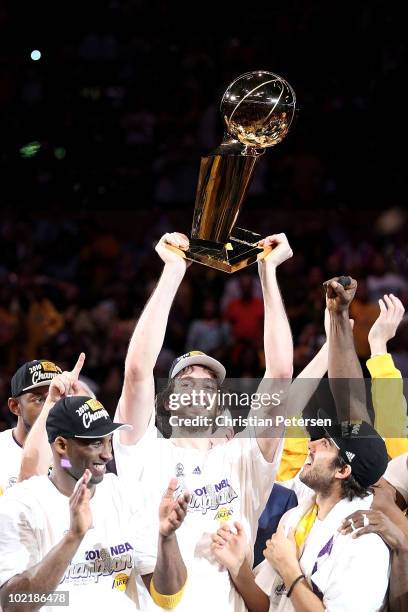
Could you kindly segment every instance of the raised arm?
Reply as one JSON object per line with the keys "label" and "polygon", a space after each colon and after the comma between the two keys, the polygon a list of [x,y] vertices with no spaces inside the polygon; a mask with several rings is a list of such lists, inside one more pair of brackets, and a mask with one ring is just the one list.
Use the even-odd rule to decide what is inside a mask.
{"label": "raised arm", "polygon": [[46,475],[52,462],[52,454],[50,446],[48,442],[46,430],[46,421],[50,410],[59,399],[68,395],[78,395],[79,387],[79,383],[78,379],[85,360],[85,354],[81,353],[72,371],[65,371],[61,374],[56,376],[51,383],[46,400],[40,413],[28,435],[23,449],[21,466],[18,481],[23,481],[35,475]]}
{"label": "raised arm", "polygon": [[[367,410],[365,388],[362,370],[355,349],[353,335],[349,319],[349,307],[357,289],[357,282],[349,277],[340,277],[329,280],[324,284],[326,292],[326,303],[330,317],[329,352],[328,371],[331,389],[335,402],[339,421],[361,420],[370,423],[371,421]],[[345,284],[339,283],[339,279]]]}
{"label": "raised arm", "polygon": [[269,255],[258,263],[258,270],[262,288],[265,314],[264,325],[265,378],[276,379],[280,378],[291,379],[293,372],[293,341],[289,323],[277,281],[276,270],[279,265],[292,257],[293,253],[285,234],[276,234],[266,238],[258,243],[265,248],[272,245],[273,249]]}
{"label": "raised arm", "polygon": [[380,313],[369,332],[368,338],[371,351],[371,357],[367,362],[367,366],[372,378],[372,385],[371,389],[375,416],[375,428],[383,437],[387,437],[386,443],[389,456],[394,457],[408,450],[408,442],[406,438],[407,426],[407,406],[403,391],[403,382],[401,373],[395,366],[391,355],[387,351],[387,342],[395,336],[398,327],[404,315],[404,307],[399,299],[390,294],[379,300]]}
{"label": "raised arm", "polygon": [[164,263],[163,272],[155,289],[144,309],[137,323],[131,338],[125,363],[124,383],[117,410],[116,419],[122,422],[130,423],[133,427],[132,432],[120,432],[120,439],[122,444],[134,444],[142,437],[146,430],[153,412],[155,395],[153,371],[164,341],[169,314],[174,298],[183,279],[188,264],[186,260],[166,247],[166,244],[183,249],[187,248],[189,243],[185,235],[177,233],[163,235],[155,249]]}
{"label": "raised arm", "polygon": [[[277,267],[292,256],[292,251],[285,234],[276,234],[263,239],[259,244],[264,247],[274,247],[269,255],[258,263],[258,270],[261,282],[264,302],[264,347],[266,368],[264,378],[259,387],[257,393],[261,394],[265,393],[270,395],[283,389],[286,397],[293,372],[293,342],[290,327],[277,281],[276,272]],[[264,433],[258,429],[257,437],[260,450],[267,461],[272,461],[279,441],[278,432],[273,436],[263,437]],[[271,404],[271,408],[265,407],[265,416],[276,414],[276,408]]]}

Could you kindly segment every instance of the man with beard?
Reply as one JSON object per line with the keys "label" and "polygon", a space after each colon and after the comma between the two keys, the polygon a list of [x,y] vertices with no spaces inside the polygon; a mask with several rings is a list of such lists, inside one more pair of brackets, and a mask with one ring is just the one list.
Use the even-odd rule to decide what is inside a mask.
{"label": "man with beard", "polygon": [[[154,506],[164,482],[175,475],[178,479],[180,492],[187,488],[191,494],[186,520],[179,534],[180,548],[189,570],[189,578],[180,610],[206,611],[210,609],[237,612],[245,609],[244,603],[231,584],[227,571],[219,566],[211,553],[211,534],[220,524],[236,518],[244,522],[253,542],[256,536],[258,521],[271,491],[279,463],[282,446],[282,429],[267,437],[254,428],[231,440],[221,439],[215,444],[212,418],[217,416],[219,408],[216,402],[194,401],[193,391],[202,391],[213,397],[225,378],[225,367],[215,359],[198,351],[192,351],[176,359],[170,370],[167,388],[157,399],[158,427],[168,439],[160,438],[154,422],[155,395],[153,370],[164,340],[171,304],[186,272],[186,260],[168,249],[166,245],[188,248],[188,239],[179,233],[163,236],[156,249],[164,263],[162,275],[138,322],[130,343],[125,369],[125,380],[117,414],[121,422],[130,422],[135,429],[114,436],[115,459],[119,477],[133,487],[139,480],[149,488]],[[266,360],[265,391],[271,393],[271,383],[275,382],[278,391],[289,385],[292,373],[293,349],[291,333],[276,279],[276,268],[293,254],[284,233],[265,238],[261,245],[274,247],[268,257],[259,263],[259,272],[264,295],[265,317],[265,356]],[[180,418],[203,417],[199,425],[183,423]],[[181,399],[178,405],[172,407],[173,393]]]}
{"label": "man with beard", "polygon": [[256,583],[246,560],[246,541],[243,526],[237,522],[235,534],[229,527],[222,527],[213,537],[213,552],[219,562],[229,569],[231,577],[249,609],[259,612],[277,611],[316,612],[327,610],[340,610],[344,612],[373,612],[383,608],[388,586],[390,554],[387,547],[378,535],[372,533],[362,538],[353,538],[352,533],[344,534],[339,532],[343,519],[357,510],[368,511],[372,502],[371,486],[379,480],[388,465],[385,443],[370,424],[363,397],[362,374],[355,351],[349,321],[348,308],[357,286],[352,280],[344,286],[336,278],[326,284],[326,299],[330,317],[329,356],[329,378],[339,420],[331,425],[310,431],[313,439],[309,442],[309,457],[299,477],[308,494],[304,495],[299,506],[289,511],[282,517],[276,534],[268,541],[264,554],[266,560],[258,567]]}

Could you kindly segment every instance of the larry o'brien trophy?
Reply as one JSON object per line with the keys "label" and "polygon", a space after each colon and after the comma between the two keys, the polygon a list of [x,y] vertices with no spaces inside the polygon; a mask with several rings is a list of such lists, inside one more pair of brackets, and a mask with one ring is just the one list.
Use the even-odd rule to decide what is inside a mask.
{"label": "larry o'brien trophy", "polygon": [[267,255],[272,248],[263,249],[256,245],[262,237],[258,234],[235,226],[241,208],[250,183],[257,160],[263,154],[265,149],[281,142],[287,134],[295,112],[295,93],[289,84],[278,75],[264,71],[244,73],[230,84],[221,100],[221,112],[226,128],[224,139],[219,147],[201,160],[189,250],[183,251],[169,247],[189,259],[220,270],[231,273],[251,264]]}

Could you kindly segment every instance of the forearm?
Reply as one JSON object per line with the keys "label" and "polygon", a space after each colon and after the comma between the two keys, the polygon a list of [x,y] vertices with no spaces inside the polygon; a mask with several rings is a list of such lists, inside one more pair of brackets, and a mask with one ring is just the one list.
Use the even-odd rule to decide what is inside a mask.
{"label": "forearm", "polygon": [[287,413],[287,417],[301,415],[303,410],[306,406],[319,386],[321,380],[327,371],[328,367],[328,343],[326,342],[315,356],[296,378],[293,382],[289,390]]}
{"label": "forearm", "polygon": [[363,378],[362,370],[355,350],[353,334],[350,324],[348,309],[337,313],[330,311],[330,328],[328,369],[330,378],[343,378],[352,379]]}
{"label": "forearm", "polygon": [[389,608],[390,612],[405,612],[408,608],[408,550],[403,550],[399,551],[393,551],[391,559],[391,571],[389,597]]}
{"label": "forearm", "polygon": [[4,612],[22,610],[36,610],[40,608],[41,604],[21,604],[21,607],[15,604],[7,605],[10,595],[18,593],[48,593],[56,590],[65,572],[80,544],[83,539],[68,532],[63,538],[38,564],[19,574],[10,579],[1,589],[1,605]]}
{"label": "forearm", "polygon": [[246,606],[250,612],[268,612],[269,608],[269,598],[260,587],[256,584],[254,575],[248,563],[245,559],[238,571],[230,571],[231,578],[237,590],[243,599]]}
{"label": "forearm", "polygon": [[347,309],[340,312],[330,312],[330,332],[329,343],[328,372],[331,390],[335,401],[338,418],[342,421],[358,420],[371,421],[367,412],[365,388],[362,370],[355,349],[353,335],[349,320],[349,314]]}
{"label": "forearm", "polygon": [[22,481],[36,475],[46,475],[52,460],[52,455],[47,437],[46,428],[46,422],[49,412],[55,403],[47,398],[39,415],[32,427],[28,435],[23,449],[21,466],[18,481]]}
{"label": "forearm", "polygon": [[120,432],[120,439],[123,444],[135,444],[144,434],[147,429],[154,407],[154,398],[155,392],[153,370],[164,341],[169,313],[175,295],[185,273],[185,269],[171,264],[166,264],[160,279],[138,322],[131,338],[125,363],[125,374],[123,387],[117,410],[116,418],[121,422],[129,423],[133,426],[133,430]]}
{"label": "forearm", "polygon": [[187,571],[180,553],[176,535],[174,533],[170,536],[159,536],[158,551],[157,561],[153,575],[155,589],[160,593],[166,595],[172,595],[179,592],[184,585],[187,579]]}
{"label": "forearm", "polygon": [[276,275],[276,267],[267,263],[267,261],[259,262],[259,274],[262,287],[264,302],[264,348],[265,354],[266,372],[265,376],[269,378],[291,378],[293,371],[293,341],[289,323],[284,306],[278,285]]}
{"label": "forearm", "polygon": [[185,269],[171,264],[166,264],[156,287],[141,315],[131,338],[125,363],[125,377],[130,374],[137,379],[143,379],[151,375],[164,341],[168,318],[172,303],[185,274]]}
{"label": "forearm", "polygon": [[290,598],[292,604],[296,612],[324,612],[325,608],[321,601],[313,592],[306,581],[303,580],[295,586]]}
{"label": "forearm", "polygon": [[[306,580],[304,579],[298,582],[294,587],[290,596],[290,600],[296,612],[324,612],[325,608],[320,599],[314,594]],[[293,567],[282,573],[282,577],[288,592],[291,586],[298,576],[302,574],[302,570],[299,568]]]}

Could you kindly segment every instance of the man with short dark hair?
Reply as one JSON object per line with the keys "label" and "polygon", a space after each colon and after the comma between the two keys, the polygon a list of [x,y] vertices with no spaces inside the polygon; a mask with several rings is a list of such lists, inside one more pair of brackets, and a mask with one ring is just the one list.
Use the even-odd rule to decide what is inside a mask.
{"label": "man with short dark hair", "polygon": [[[11,384],[11,396],[8,401],[8,406],[11,412],[17,416],[17,426],[0,433],[0,456],[8,460],[0,462],[0,496],[18,481],[35,474],[36,463],[41,460],[42,473],[46,473],[50,466],[51,458],[45,432],[45,422],[47,410],[47,399],[51,384],[57,377],[65,379],[70,376],[72,372],[64,372],[53,362],[46,360],[36,360],[23,364],[12,377]],[[88,384],[83,380],[79,376],[85,357],[82,352],[76,366],[76,374],[75,382],[69,392],[73,395],[84,395],[95,397]],[[36,434],[37,424],[44,437],[44,441]]]}
{"label": "man with short dark hair", "polygon": [[[179,552],[175,531],[184,520],[189,496],[187,492],[174,501],[177,480],[172,479],[160,504],[159,534],[153,532],[151,520],[155,508],[146,508],[140,490],[126,493],[115,474],[106,474],[106,465],[112,457],[112,434],[117,429],[129,429],[130,425],[113,423],[103,405],[92,397],[61,397],[49,412],[46,428],[53,455],[53,470],[48,476],[36,476],[16,485],[0,502],[0,600],[3,611],[27,609],[25,600],[16,600],[16,594],[52,594],[44,610],[54,610],[52,596],[54,591],[69,591],[69,609],[81,611],[88,608],[134,610],[137,604],[136,574],[141,575],[155,602],[170,609],[181,599],[187,573]],[[42,604],[38,603],[29,609],[39,609]]]}
{"label": "man with short dark hair", "polygon": [[17,418],[17,423],[15,427],[0,433],[0,455],[3,459],[0,463],[0,497],[10,487],[16,483],[19,475],[22,456],[22,449],[30,430],[41,411],[47,396],[49,387],[54,377],[61,373],[61,369],[51,361],[43,360],[34,360],[24,364],[16,371],[11,380],[11,396],[8,400],[8,408]]}

